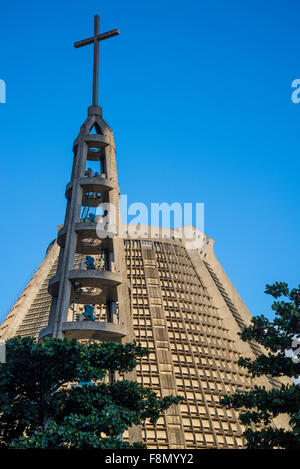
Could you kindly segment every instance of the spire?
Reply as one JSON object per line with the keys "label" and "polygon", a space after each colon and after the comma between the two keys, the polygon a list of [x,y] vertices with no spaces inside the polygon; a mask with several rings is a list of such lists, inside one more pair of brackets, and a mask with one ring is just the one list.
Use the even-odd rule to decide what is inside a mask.
{"label": "spire", "polygon": [[92,108],[98,107],[99,83],[99,45],[100,41],[119,35],[120,31],[117,29],[112,30],[108,32],[100,34],[100,19],[98,15],[94,15],[94,36],[74,43],[74,48],[79,48],[91,44],[95,45],[94,46],[93,73],[93,104]]}

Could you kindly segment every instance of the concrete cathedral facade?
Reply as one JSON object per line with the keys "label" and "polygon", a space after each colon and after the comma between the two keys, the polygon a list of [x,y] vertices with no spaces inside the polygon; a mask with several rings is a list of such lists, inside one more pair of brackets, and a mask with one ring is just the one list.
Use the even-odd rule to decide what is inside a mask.
{"label": "concrete cathedral facade", "polygon": [[[184,402],[172,407],[153,425],[147,422],[143,428],[137,428],[123,435],[124,440],[143,439],[148,448],[170,449],[181,448],[243,448],[242,430],[236,410],[223,408],[219,403],[221,397],[238,389],[250,390],[254,384],[245,370],[238,367],[237,362],[240,355],[253,358],[259,353],[258,347],[241,341],[237,333],[251,321],[251,316],[214,254],[212,239],[192,227],[190,229],[195,239],[202,238],[202,246],[193,248],[184,237],[180,239],[161,228],[139,227],[142,236],[134,238],[129,235],[127,227],[119,224],[119,190],[113,133],[102,118],[102,110],[95,102],[88,110],[88,115],[73,146],[74,160],[71,178],[66,187],[67,208],[64,224],[59,228],[56,240],[49,245],[45,258],[0,327],[0,339],[6,340],[14,336],[33,336],[40,340],[47,336],[58,337],[73,337],[86,342],[93,340],[125,342],[137,342],[149,349],[150,356],[141,360],[132,378],[162,396],[171,394],[184,396]],[[95,215],[95,208],[102,203],[114,204],[117,212],[116,224],[110,224],[104,211],[102,218]],[[255,383],[263,384],[268,388],[279,384],[275,379],[262,378]]]}

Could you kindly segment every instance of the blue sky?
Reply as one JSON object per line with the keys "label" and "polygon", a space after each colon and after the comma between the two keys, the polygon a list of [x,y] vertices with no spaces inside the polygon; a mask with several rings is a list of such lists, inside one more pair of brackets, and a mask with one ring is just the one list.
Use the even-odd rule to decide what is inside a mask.
{"label": "blue sky", "polygon": [[300,5],[295,1],[237,1],[161,0],[143,1],[129,0],[53,2],[7,2],[1,6],[0,29],[0,76],[7,84],[7,104],[0,104],[0,145],[1,163],[0,180],[2,219],[0,236],[1,280],[0,316],[5,314],[42,260],[49,242],[56,236],[56,226],[63,222],[65,206],[64,189],[69,180],[72,161],[72,145],[91,103],[92,46],[76,50],[72,43],[92,35],[93,14],[99,14],[101,31],[119,28],[122,35],[102,43],[100,59],[100,97],[105,119],[115,132],[119,180],[122,194],[128,194],[128,202],[205,202],[205,232],[215,240],[215,253],[252,314],[269,313],[270,300],[263,292],[266,283],[283,280],[294,286],[299,284],[299,194],[300,106],[291,102],[292,80],[300,78],[299,25]]}

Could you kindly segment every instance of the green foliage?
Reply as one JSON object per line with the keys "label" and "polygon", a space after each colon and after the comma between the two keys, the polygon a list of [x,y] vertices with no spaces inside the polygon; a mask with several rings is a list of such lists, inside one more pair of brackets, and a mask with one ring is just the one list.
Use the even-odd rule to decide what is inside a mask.
{"label": "green foliage", "polygon": [[[256,386],[250,392],[240,391],[230,396],[226,396],[220,401],[223,405],[234,408],[240,411],[240,420],[246,427],[244,434],[249,449],[259,448],[264,449],[271,448],[300,449],[300,386],[292,383],[292,379],[289,385],[282,384],[280,389],[267,390],[263,387]],[[275,312],[274,320],[270,321],[262,315],[252,318],[251,325],[247,327],[239,334],[244,342],[254,341],[263,346],[266,351],[253,360],[246,358],[239,358],[239,365],[247,369],[253,378],[265,375],[275,377],[298,378],[300,374],[300,360],[287,356],[286,351],[291,350],[296,351],[292,344],[295,337],[300,337],[300,285],[290,291],[287,284],[283,282],[277,282],[273,285],[267,285],[265,292],[277,299],[283,297],[283,301],[274,301],[272,308]],[[272,419],[280,414],[287,414],[289,418],[290,429],[280,428],[276,430],[272,424]],[[261,427],[255,429],[255,425]]]}
{"label": "green foliage", "polygon": [[116,372],[123,374],[132,371],[137,363],[137,359],[147,355],[147,350],[133,344],[97,343],[83,345],[75,340],[59,339],[47,339],[42,343],[37,343],[33,338],[16,338],[6,341],[7,355],[7,362],[0,365],[0,446],[11,448],[131,448],[139,448],[144,446],[140,443],[131,444],[121,441],[117,437],[133,424],[138,425],[147,419],[155,423],[162,412],[171,405],[179,402],[181,398],[169,396],[159,400],[154,392],[126,379],[113,382],[103,379],[110,373]]}

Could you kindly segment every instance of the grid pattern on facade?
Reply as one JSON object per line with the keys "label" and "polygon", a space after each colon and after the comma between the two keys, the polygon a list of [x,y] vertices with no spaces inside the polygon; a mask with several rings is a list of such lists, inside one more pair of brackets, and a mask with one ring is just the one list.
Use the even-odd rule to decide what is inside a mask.
{"label": "grid pattern on facade", "polygon": [[[225,325],[194,268],[187,251],[179,241],[124,240],[125,248],[131,312],[137,342],[148,348],[150,353],[137,367],[137,381],[143,385],[152,388],[160,397],[170,394],[183,396],[185,400],[179,406],[172,406],[159,420],[156,425],[146,422],[142,429],[143,439],[149,448],[237,448],[243,445],[240,426],[237,415],[232,409],[226,409],[218,404],[221,396],[239,389],[249,389],[253,386],[247,374],[237,367],[239,355]],[[51,303],[51,298],[47,291],[49,279],[55,275],[57,266],[55,262],[27,312],[18,330],[16,335],[37,337],[40,329],[47,325]],[[96,304],[95,313],[100,320],[104,319],[104,311]],[[84,261],[84,256],[77,255],[75,267]],[[101,256],[95,258],[95,263],[101,262]]]}
{"label": "grid pattern on facade", "polygon": [[[214,271],[210,264],[205,261],[204,262],[204,263],[214,282],[222,296],[233,316],[241,331],[242,330],[247,326],[246,325],[238,311],[230,299],[223,285]],[[256,344],[252,343],[251,344],[251,348],[253,352],[256,356],[260,354],[260,349]]]}
{"label": "grid pattern on facade", "polygon": [[49,318],[50,309],[51,305],[51,297],[48,292],[48,285],[50,278],[54,276],[57,270],[58,259],[57,261],[55,261],[46,278],[34,299],[23,320],[20,326],[17,331],[16,335],[21,337],[30,336],[37,338],[41,329],[47,326]]}
{"label": "grid pattern on facade", "polygon": [[[249,389],[252,385],[248,375],[238,368],[237,363],[239,356],[224,324],[195,271],[185,248],[178,242],[168,242],[127,240],[125,246],[128,277],[131,287],[131,306],[134,328],[138,342],[150,349],[150,359],[143,359],[137,371],[137,380],[146,386],[150,386],[160,395],[175,394],[184,396],[185,400],[180,406],[180,411],[173,409],[165,414],[155,426],[147,423],[143,430],[145,442],[149,448],[172,448],[184,446],[188,448],[215,447],[241,447],[243,443],[237,415],[233,410],[224,409],[219,403],[221,396],[232,392],[237,388]],[[165,360],[160,357],[165,353]],[[182,435],[180,428],[184,430]]]}
{"label": "grid pattern on facade", "polygon": [[[140,250],[139,241],[125,242],[125,251],[128,277],[129,283],[130,301],[134,330],[137,342],[148,348],[149,352],[149,356],[143,359],[137,367],[137,381],[145,387],[150,387],[160,396],[162,396],[160,379],[153,333],[153,320],[150,313],[150,307],[146,281],[144,265],[141,248]],[[146,424],[142,429],[143,439],[149,447],[157,447],[156,442],[160,441],[162,448],[168,448],[167,441],[167,432],[165,416],[162,416],[155,426]],[[126,432],[124,439],[129,438]]]}
{"label": "grid pattern on facade", "polygon": [[[241,331],[246,327],[246,323],[243,320],[237,309],[232,302],[229,297],[222,283],[215,272],[212,267],[208,262],[204,261],[204,263],[210,275],[222,296],[224,300],[232,314],[235,320]],[[257,357],[263,353],[260,346],[254,342],[250,342],[251,349],[256,357]],[[281,383],[277,380],[270,376],[268,378],[272,387],[280,389]]]}

